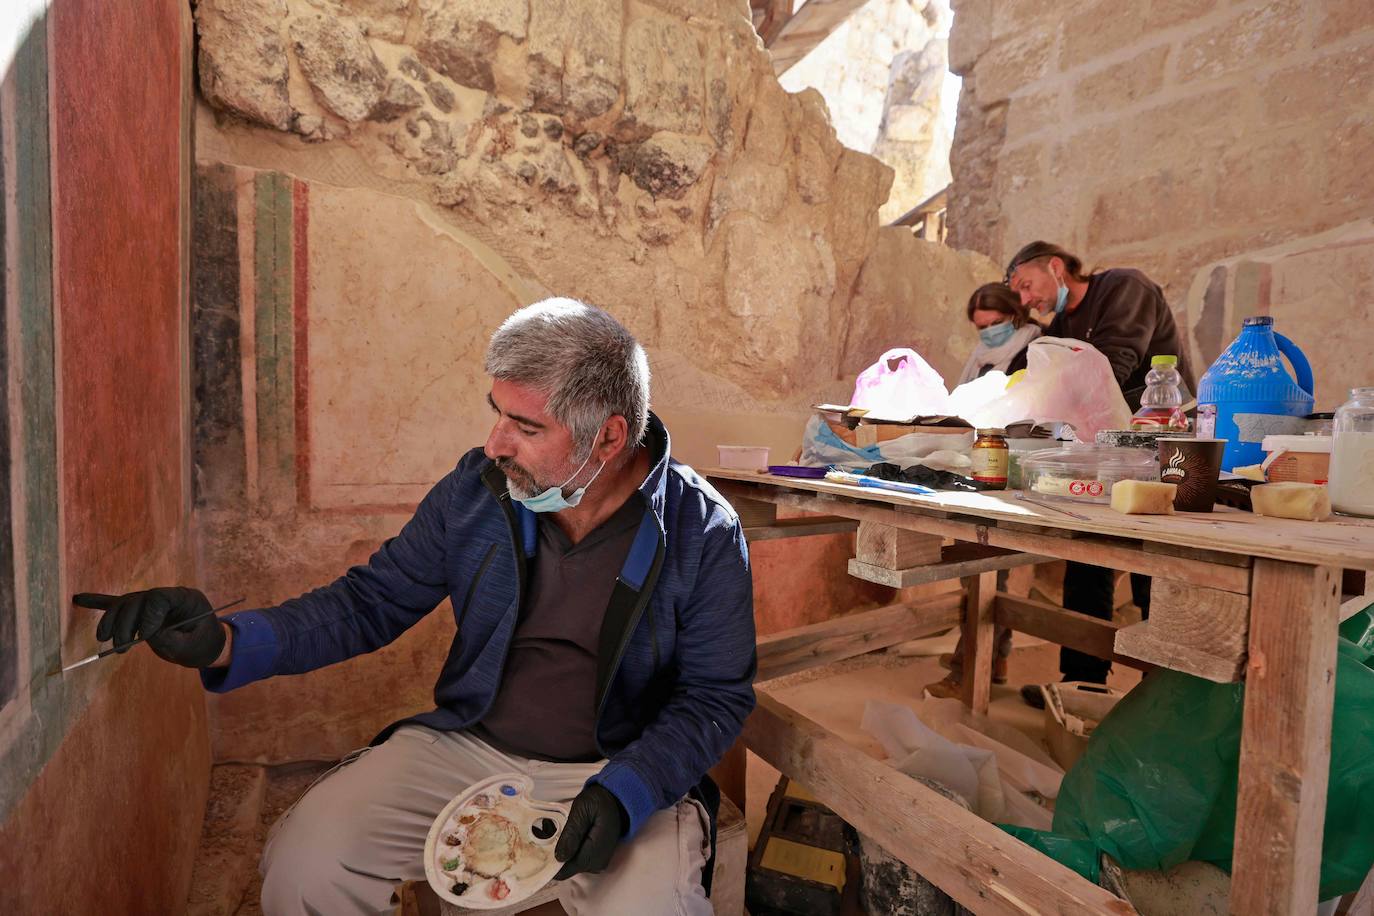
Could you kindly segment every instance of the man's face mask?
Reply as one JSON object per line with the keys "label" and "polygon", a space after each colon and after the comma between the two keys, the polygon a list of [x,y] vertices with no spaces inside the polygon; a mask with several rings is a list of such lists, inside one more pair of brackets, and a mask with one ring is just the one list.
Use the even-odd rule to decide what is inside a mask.
{"label": "man's face mask", "polygon": [[579,475],[589,462],[595,450],[594,447],[581,464],[563,484],[549,487],[534,496],[526,497],[515,496],[512,492],[512,498],[531,511],[538,513],[556,512],[575,507],[579,504],[587,489],[605,467],[605,461],[601,464],[588,482],[565,497],[562,490]]}
{"label": "man's face mask", "polygon": [[1011,320],[979,329],[979,337],[983,344],[989,348],[997,348],[1008,342],[1014,334],[1015,328]]}

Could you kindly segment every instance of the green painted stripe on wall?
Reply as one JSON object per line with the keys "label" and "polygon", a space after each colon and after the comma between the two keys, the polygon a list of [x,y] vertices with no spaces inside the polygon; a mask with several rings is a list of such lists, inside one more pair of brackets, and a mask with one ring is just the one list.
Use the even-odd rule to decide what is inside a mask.
{"label": "green painted stripe on wall", "polygon": [[69,713],[64,679],[45,677],[48,667],[60,658],[62,598],[59,594],[58,481],[54,363],[53,282],[47,38],[47,20],[36,19],[17,51],[10,70],[16,97],[14,120],[16,225],[12,226],[17,242],[16,274],[18,295],[16,310],[18,346],[12,357],[20,364],[17,425],[24,472],[22,487],[15,490],[15,517],[22,515],[26,545],[18,572],[27,586],[26,605],[14,611],[27,615],[29,634],[29,682],[18,689],[29,694],[30,715],[0,760],[0,820],[4,819],[60,744],[67,731]]}
{"label": "green painted stripe on wall", "polygon": [[292,178],[280,173],[262,173],[255,178],[255,235],[254,240],[258,466],[259,493],[270,503],[281,501],[294,502],[295,462],[293,275],[293,211]]}

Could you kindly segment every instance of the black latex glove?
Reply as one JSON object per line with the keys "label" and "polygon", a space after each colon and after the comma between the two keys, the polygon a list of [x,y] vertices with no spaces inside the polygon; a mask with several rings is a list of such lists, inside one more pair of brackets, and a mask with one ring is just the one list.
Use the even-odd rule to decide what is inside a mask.
{"label": "black latex glove", "polygon": [[170,587],[153,589],[116,596],[92,593],[77,594],[72,598],[74,605],[104,611],[95,634],[99,641],[113,640],[115,649],[122,652],[129,648],[128,643],[139,636],[153,634],[146,642],[163,659],[188,667],[197,668],[209,666],[217,660],[226,642],[225,626],[216,616],[205,617],[184,627],[177,627],[178,623],[211,611],[211,606],[204,593],[192,588]]}
{"label": "black latex glove", "polygon": [[564,865],[555,876],[555,880],[564,880],[582,872],[598,873],[606,868],[628,825],[628,818],[619,800],[608,790],[596,783],[585,787],[575,798],[555,849],[555,858]]}

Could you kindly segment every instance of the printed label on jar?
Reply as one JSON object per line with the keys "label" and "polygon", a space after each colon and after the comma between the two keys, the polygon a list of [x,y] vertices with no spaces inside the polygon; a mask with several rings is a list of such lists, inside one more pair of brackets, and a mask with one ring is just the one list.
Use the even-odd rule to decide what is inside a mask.
{"label": "printed label on jar", "polygon": [[973,451],[972,460],[972,478],[980,483],[1005,485],[1007,480],[1009,461],[1009,452],[1005,449],[978,448]]}
{"label": "printed label on jar", "polygon": [[1081,497],[1100,497],[1104,491],[1104,486],[1100,481],[1094,480],[1073,480],[1069,485],[1069,491],[1070,495]]}

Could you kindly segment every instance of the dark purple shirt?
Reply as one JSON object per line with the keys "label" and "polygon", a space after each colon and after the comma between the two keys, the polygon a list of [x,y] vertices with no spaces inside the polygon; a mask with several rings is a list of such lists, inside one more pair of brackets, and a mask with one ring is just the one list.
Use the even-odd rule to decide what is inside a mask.
{"label": "dark purple shirt", "polygon": [[485,717],[471,731],[501,751],[529,758],[582,763],[600,759],[595,736],[595,688],[601,625],[615,584],[645,511],[641,496],[632,494],[619,510],[575,545],[546,513],[538,518],[538,543],[530,581],[495,701]]}

